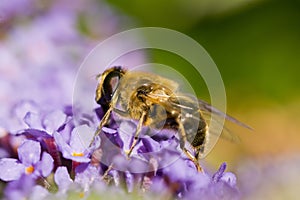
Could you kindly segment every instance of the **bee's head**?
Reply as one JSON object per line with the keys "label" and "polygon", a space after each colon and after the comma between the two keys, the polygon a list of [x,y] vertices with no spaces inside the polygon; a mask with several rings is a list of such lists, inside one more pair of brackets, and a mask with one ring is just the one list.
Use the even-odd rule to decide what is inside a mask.
{"label": "bee's head", "polygon": [[126,73],[126,70],[119,66],[117,66],[108,69],[98,76],[99,80],[99,83],[96,90],[96,99],[95,97],[96,102],[102,106],[104,110],[107,107],[109,107],[109,104],[115,91],[118,86],[119,81],[122,76]]}

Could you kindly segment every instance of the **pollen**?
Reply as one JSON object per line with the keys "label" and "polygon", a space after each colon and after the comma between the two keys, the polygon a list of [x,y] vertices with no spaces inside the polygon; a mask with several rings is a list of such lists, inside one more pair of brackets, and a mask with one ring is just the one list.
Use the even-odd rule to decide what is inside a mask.
{"label": "pollen", "polygon": [[85,154],[81,152],[81,153],[74,152],[73,151],[72,156],[77,157],[83,157],[84,155]]}
{"label": "pollen", "polygon": [[25,173],[28,174],[32,174],[34,171],[34,167],[32,166],[27,167],[25,169]]}

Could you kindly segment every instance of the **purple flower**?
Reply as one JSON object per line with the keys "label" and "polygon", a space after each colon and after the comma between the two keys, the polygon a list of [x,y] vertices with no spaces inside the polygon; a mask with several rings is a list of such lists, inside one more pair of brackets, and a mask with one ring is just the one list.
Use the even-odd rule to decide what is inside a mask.
{"label": "purple flower", "polygon": [[59,189],[62,193],[64,193],[68,190],[70,186],[73,182],[73,180],[71,179],[66,167],[58,167],[54,175],[54,179]]}
{"label": "purple flower", "polygon": [[40,139],[43,134],[50,136],[56,131],[61,130],[65,126],[69,119],[65,113],[61,110],[57,109],[51,110],[45,110],[34,101],[32,100],[23,100],[14,105],[14,106],[10,112],[10,122],[2,126],[6,129],[10,131],[10,133],[15,134],[30,133],[28,134],[38,135],[34,133],[39,132]]}
{"label": "purple flower", "polygon": [[[169,177],[170,181],[175,182],[184,182],[189,180],[198,173],[197,172],[194,166],[190,164],[189,166],[190,161],[188,160],[178,159],[177,155],[174,159],[175,160],[176,158],[176,161],[168,165],[161,169],[164,174]],[[177,173],[174,173],[175,172]]]}
{"label": "purple flower", "polygon": [[196,174],[193,179],[193,184],[191,184],[190,190],[186,194],[184,199],[194,199],[200,196],[204,198],[205,199],[240,199],[240,194],[237,188],[236,183],[236,179],[235,175],[229,172],[225,172],[226,166],[224,162],[220,167],[218,171],[211,177],[206,174]]}
{"label": "purple flower", "polygon": [[42,176],[43,177],[47,177],[51,172],[53,168],[53,160],[51,156],[44,151],[41,158],[41,148],[39,143],[35,141],[30,140],[26,140],[18,149],[19,160],[11,158],[2,158],[0,161],[0,169],[1,167],[0,175],[0,179],[6,181],[10,181],[19,179],[23,174],[26,174],[34,177],[35,178]]}
{"label": "purple flower", "polygon": [[74,182],[80,185],[84,192],[88,192],[91,186],[96,182],[100,182],[102,181],[101,170],[100,168],[92,165],[90,164],[84,163],[75,168],[75,178]]}
{"label": "purple flower", "polygon": [[50,135],[51,135],[56,131],[57,131],[63,126],[66,124],[67,117],[65,113],[64,113],[60,110],[56,110],[46,113],[43,117],[42,114],[38,114],[31,112],[27,112],[25,116],[24,115],[24,120],[28,127],[29,128],[25,129],[28,133],[31,130],[37,130],[42,131]]}
{"label": "purple flower", "polygon": [[99,147],[100,143],[99,137],[96,137],[95,141],[94,141],[93,145],[90,146],[95,131],[86,125],[80,125],[82,126],[75,127],[72,131],[70,141],[69,143],[66,142],[60,133],[56,132],[54,133],[54,137],[57,144],[59,148],[62,153],[64,158],[72,160],[78,162],[82,163],[83,162],[90,162],[90,157],[92,152],[95,148]]}
{"label": "purple flower", "polygon": [[5,189],[4,193],[6,198],[6,199],[11,200],[22,199],[26,199],[37,200],[44,199],[50,194],[47,189],[35,184],[35,181],[31,176],[23,175],[20,178],[20,179],[10,182]]}
{"label": "purple flower", "polygon": [[127,155],[118,155],[114,156],[112,163],[115,169],[123,172],[126,171],[133,173],[142,173],[146,172],[151,171],[150,167],[147,162],[148,161],[143,160],[133,157],[129,159],[125,156]]}
{"label": "purple flower", "polygon": [[[36,1],[28,0],[21,0],[21,5],[5,2],[0,5],[0,14],[4,14],[4,23],[10,23],[2,34],[0,45],[0,104],[0,132],[1,140],[0,155],[12,157],[0,159],[0,180],[9,181],[4,193],[7,199],[41,199],[45,197],[54,198],[66,197],[73,192],[86,195],[98,193],[102,198],[106,198],[107,193],[124,197],[130,193],[136,194],[136,190],[141,189],[144,193],[138,193],[146,198],[151,191],[157,197],[192,199],[200,196],[207,199],[235,197],[236,191],[236,178],[233,173],[225,172],[226,165],[222,165],[216,174],[197,173],[194,164],[182,154],[176,134],[169,130],[153,131],[144,126],[140,138],[128,160],[125,153],[131,146],[136,127],[136,122],[116,118],[114,112],[107,127],[103,128],[101,133],[90,146],[95,130],[103,116],[99,108],[93,113],[95,101],[93,101],[96,81],[92,77],[102,70],[97,68],[83,70],[76,76],[77,67],[97,38],[109,35],[117,30],[120,20],[103,2],[92,0],[87,4],[80,1],[64,0],[60,1],[55,0],[48,4],[41,6]],[[140,53],[130,53],[115,60],[113,64],[120,64],[126,66],[137,66],[144,63],[144,55]],[[49,176],[53,169],[53,157],[55,166],[54,182],[45,178],[50,187],[56,184],[59,189],[57,193],[52,195],[44,188],[36,184],[41,178]],[[122,42],[118,41],[107,50],[108,55],[116,49],[126,46],[128,41]],[[73,85],[75,76],[80,85]],[[107,187],[105,182],[116,185],[114,187]],[[18,147],[18,159],[16,159],[15,147]],[[17,142],[26,138],[31,140],[25,140],[21,145]],[[101,60],[95,64],[101,66]],[[78,30],[78,23],[82,28]],[[74,108],[70,106],[73,101]],[[80,76],[84,77],[80,82]],[[6,141],[9,145],[3,145]]]}
{"label": "purple flower", "polygon": [[229,185],[230,187],[235,188],[236,188],[236,176],[231,172],[225,172],[227,165],[226,167],[226,163],[222,163],[218,171],[212,176],[212,180],[214,183],[223,182]]}
{"label": "purple flower", "polygon": [[[7,115],[10,119],[8,123],[2,125],[3,127],[4,128],[14,134],[24,129],[29,128],[28,124],[27,124],[25,119],[26,115],[30,112],[36,115],[40,112],[40,109],[36,102],[35,102],[32,100],[22,100],[17,103],[13,105],[11,109]],[[41,126],[35,128],[37,128],[37,129]]]}
{"label": "purple flower", "polygon": [[212,176],[212,181],[216,183],[217,181],[218,183],[223,176],[226,168],[226,163],[222,163],[220,167],[219,166],[219,170]]}
{"label": "purple flower", "polygon": [[98,167],[93,166],[85,163],[78,166],[75,171],[75,179],[74,181],[71,179],[66,167],[58,167],[54,175],[54,178],[55,182],[58,186],[60,195],[66,194],[66,192],[72,190],[74,191],[88,193],[90,189],[91,186],[97,182],[102,182],[102,177],[100,176],[100,172]]}
{"label": "purple flower", "polygon": [[28,14],[29,12],[32,8],[30,4],[34,3],[31,1],[33,0],[20,0],[16,1],[14,0],[12,1],[2,1],[0,5],[0,23],[2,23],[15,15]]}
{"label": "purple flower", "polygon": [[237,171],[239,186],[241,192],[244,199],[298,199],[299,197],[300,174],[299,171],[300,161],[300,157],[298,153],[290,155],[287,154],[275,156],[264,156],[261,158],[251,158],[246,159],[241,162]]}

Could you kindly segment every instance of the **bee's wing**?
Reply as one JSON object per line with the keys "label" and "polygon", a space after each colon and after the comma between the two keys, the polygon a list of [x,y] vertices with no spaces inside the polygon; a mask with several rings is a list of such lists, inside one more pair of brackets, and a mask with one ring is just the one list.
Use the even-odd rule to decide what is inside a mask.
{"label": "bee's wing", "polygon": [[[177,108],[185,110],[194,110],[198,107],[200,111],[205,120],[209,123],[210,123],[212,118],[214,120],[215,130],[210,128],[209,132],[215,136],[219,136],[221,134],[217,131],[223,129],[221,136],[223,138],[230,141],[235,142],[239,142],[240,140],[238,136],[233,133],[230,129],[225,126],[223,126],[222,119],[224,119],[232,122],[240,126],[248,129],[253,130],[251,127],[243,123],[231,116],[230,116],[214,107],[208,103],[200,99],[197,99],[193,97],[185,95],[176,95],[175,101],[171,99],[175,99],[173,98],[167,98],[170,97],[165,94],[161,95],[162,94],[148,94],[150,95],[146,95],[155,103],[158,103],[161,104],[161,102],[157,100],[162,99],[169,99],[168,104],[175,108]],[[195,115],[194,117],[199,117]]]}
{"label": "bee's wing", "polygon": [[[209,125],[209,131],[210,135],[217,137],[219,136],[223,139],[227,140],[231,142],[238,143],[240,142],[240,138],[231,130],[228,127],[222,123],[223,119],[222,119],[223,117],[219,115],[214,113],[210,113],[202,110],[201,112],[203,116],[207,121],[207,122]],[[212,129],[212,126],[212,120],[214,120],[214,125]],[[220,131],[222,131],[221,133],[220,135]]]}
{"label": "bee's wing", "polygon": [[251,127],[229,115],[228,115],[214,107],[208,103],[200,99],[198,99],[198,102],[201,110],[211,113],[224,118],[227,120],[232,122],[238,125],[248,129],[253,130]]}
{"label": "bee's wing", "polygon": [[[199,109],[201,113],[205,120],[209,123],[211,123],[211,120],[214,120],[214,128],[211,128],[209,131],[212,135],[219,136],[224,139],[228,140],[232,142],[237,142],[237,144],[240,140],[238,136],[232,132],[229,128],[225,126],[221,123],[224,119],[240,126],[248,129],[253,130],[251,127],[243,123],[231,116],[219,110],[208,103],[200,99],[198,99],[184,95],[185,96],[177,96],[177,97],[180,101],[172,102],[173,106],[175,106],[186,110],[190,109],[191,110],[195,109],[195,106],[191,106],[192,104],[197,105],[198,102]],[[221,136],[220,134],[220,130],[223,130]],[[176,103],[179,102],[181,103]]]}

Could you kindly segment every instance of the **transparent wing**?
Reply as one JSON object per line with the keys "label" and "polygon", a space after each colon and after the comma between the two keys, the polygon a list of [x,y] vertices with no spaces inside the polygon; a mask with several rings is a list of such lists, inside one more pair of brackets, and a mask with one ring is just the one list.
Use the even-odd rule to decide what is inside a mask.
{"label": "transparent wing", "polygon": [[[225,116],[223,116],[213,113],[211,113],[206,111],[202,111],[202,114],[206,120],[208,124],[212,124],[211,123],[212,118],[214,121],[214,128],[210,128],[212,127],[209,125],[210,129],[209,128],[209,133],[215,136],[219,136],[219,134],[221,138],[227,140],[231,142],[238,143],[240,142],[240,138],[231,130],[224,124],[220,122],[224,121],[221,119]],[[219,130],[222,130],[221,136]],[[225,119],[226,121],[226,118]]]}
{"label": "transparent wing", "polygon": [[228,115],[221,111],[213,107],[213,106],[206,102],[200,99],[198,99],[198,101],[200,108],[203,112],[207,112],[224,118],[227,120],[232,122],[238,125],[248,129],[253,130],[251,127],[229,115]]}
{"label": "transparent wing", "polygon": [[[227,127],[223,125],[222,121],[224,119],[240,126],[248,129],[253,130],[251,127],[231,116],[219,110],[203,100],[187,95],[177,95],[174,97],[169,96],[165,94],[148,94],[147,96],[155,103],[163,104],[161,103],[163,102],[174,108],[182,109],[186,111],[191,110],[199,109],[201,114],[209,125],[214,119],[215,130],[210,128],[209,132],[215,136],[219,136],[218,130],[223,130],[220,136],[222,138],[228,140],[232,142],[238,142],[240,141],[239,137],[235,134]],[[198,116],[196,115],[193,117],[197,118]],[[165,101],[159,101],[163,99]]]}
{"label": "transparent wing", "polygon": [[[199,99],[196,99],[192,97],[186,96],[178,96],[176,97],[180,100],[177,101],[181,103],[173,102],[172,101],[173,106],[175,106],[184,109],[191,109],[189,110],[195,109],[195,105],[198,103],[199,108],[202,115],[209,125],[214,119],[214,129],[211,128],[209,131],[212,134],[216,136],[220,136],[220,137],[229,141],[237,143],[241,141],[240,140],[238,136],[226,126],[222,123],[224,119],[242,127],[246,128],[250,130],[254,130],[251,127],[231,116],[219,110],[203,100]],[[223,130],[221,136],[218,130],[219,130]]]}
{"label": "transparent wing", "polygon": [[[200,110],[204,116],[207,121],[208,119],[208,122],[209,124],[211,119],[215,120],[215,122],[216,126],[220,126],[221,128],[223,119],[224,119],[242,127],[246,128],[250,130],[254,130],[251,127],[233,117],[219,110],[208,103],[200,99],[198,99],[199,107]],[[232,142],[240,142],[240,141],[239,137],[235,134],[225,125],[224,124],[223,129],[221,136],[220,134],[221,138],[228,140]],[[213,129],[210,129],[210,133],[216,135],[218,135],[218,133],[215,133]]]}

